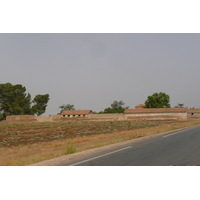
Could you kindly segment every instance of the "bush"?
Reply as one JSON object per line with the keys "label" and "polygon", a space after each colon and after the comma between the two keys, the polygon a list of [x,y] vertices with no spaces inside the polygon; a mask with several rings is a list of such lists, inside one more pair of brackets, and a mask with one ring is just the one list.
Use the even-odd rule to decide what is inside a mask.
{"label": "bush", "polygon": [[75,147],[72,145],[70,145],[66,147],[65,155],[66,153],[66,155],[75,153],[77,151]]}

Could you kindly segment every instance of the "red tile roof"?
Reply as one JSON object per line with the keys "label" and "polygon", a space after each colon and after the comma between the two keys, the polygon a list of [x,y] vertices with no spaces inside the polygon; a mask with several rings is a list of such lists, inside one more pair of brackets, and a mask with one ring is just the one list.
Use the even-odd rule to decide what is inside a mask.
{"label": "red tile roof", "polygon": [[93,114],[92,110],[65,110],[60,114],[63,115],[82,115]]}
{"label": "red tile roof", "polygon": [[140,104],[136,106],[135,107],[135,108],[140,107],[144,107],[146,105],[144,104]]}
{"label": "red tile roof", "polygon": [[126,109],[124,112],[124,114],[135,114],[150,113],[183,113],[187,112],[187,108],[146,108],[144,109]]}

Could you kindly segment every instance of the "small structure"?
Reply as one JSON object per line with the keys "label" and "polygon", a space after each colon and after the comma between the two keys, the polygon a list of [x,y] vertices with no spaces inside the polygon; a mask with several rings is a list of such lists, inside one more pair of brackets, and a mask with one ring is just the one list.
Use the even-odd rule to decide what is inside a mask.
{"label": "small structure", "polygon": [[83,117],[87,117],[89,113],[90,114],[93,114],[93,111],[91,110],[65,110],[60,114],[64,117],[73,118]]}
{"label": "small structure", "polygon": [[146,120],[172,120],[187,119],[187,108],[146,108],[144,109],[127,109],[124,111],[125,117],[125,119]]}
{"label": "small structure", "polygon": [[136,106],[135,105],[135,109],[143,109],[145,106],[145,104],[140,104]]}

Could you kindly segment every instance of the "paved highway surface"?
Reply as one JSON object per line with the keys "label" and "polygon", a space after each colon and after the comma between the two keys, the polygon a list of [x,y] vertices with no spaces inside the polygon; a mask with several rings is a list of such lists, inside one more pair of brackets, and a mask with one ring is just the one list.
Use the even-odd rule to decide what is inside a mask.
{"label": "paved highway surface", "polygon": [[120,148],[116,148],[112,149],[86,157],[82,158],[72,162],[67,161],[63,161],[58,165],[65,166],[69,165],[76,166],[175,166],[187,166],[200,165],[200,126],[196,126],[180,130],[156,135],[156,136],[145,138],[147,139],[133,140],[124,146],[120,146]]}

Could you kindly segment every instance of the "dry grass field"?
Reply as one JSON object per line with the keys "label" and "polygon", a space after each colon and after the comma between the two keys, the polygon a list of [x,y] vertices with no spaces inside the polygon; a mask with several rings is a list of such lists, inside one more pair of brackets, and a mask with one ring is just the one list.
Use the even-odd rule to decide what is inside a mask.
{"label": "dry grass field", "polygon": [[99,147],[136,138],[142,137],[163,132],[200,124],[200,120],[189,120],[187,121],[146,121],[141,122],[127,121],[79,121],[57,122],[35,123],[0,123],[0,166],[22,166],[57,157],[64,155]]}

